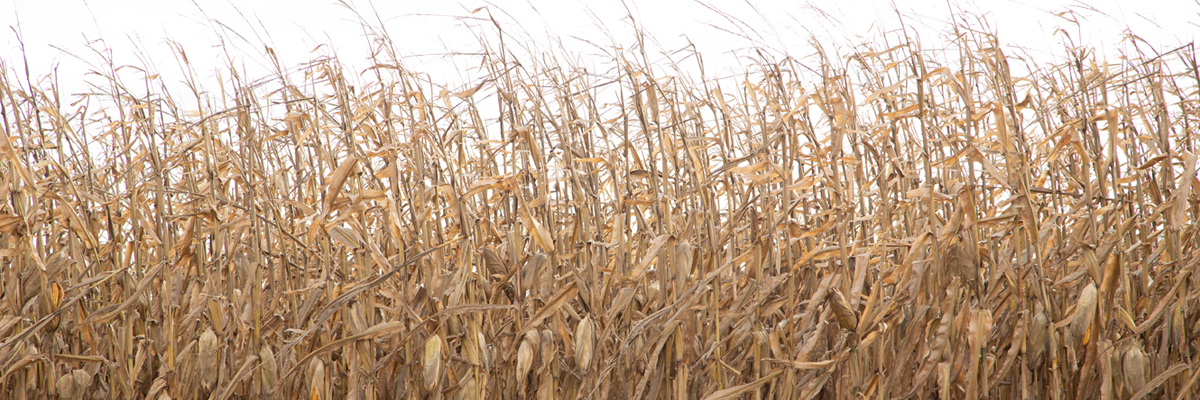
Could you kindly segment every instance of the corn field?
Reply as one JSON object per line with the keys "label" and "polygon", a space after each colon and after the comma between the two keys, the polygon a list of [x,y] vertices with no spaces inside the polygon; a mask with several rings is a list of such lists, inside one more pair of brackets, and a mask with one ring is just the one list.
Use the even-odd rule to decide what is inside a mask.
{"label": "corn field", "polygon": [[[961,25],[949,27],[952,39],[929,47],[901,32],[836,53],[819,46],[804,57],[752,50],[753,65],[731,77],[706,76],[699,53],[661,61],[644,46],[606,48],[607,57],[583,67],[569,54],[517,55],[512,42],[481,40],[476,81],[460,87],[443,86],[395,55],[402,44],[378,34],[371,68],[351,72],[331,56],[253,80],[233,68],[220,73],[219,91],[200,91],[196,72],[128,78],[112,64],[93,72],[94,91],[77,97],[60,93],[56,81],[82,78],[15,73],[22,60],[3,60],[0,155],[0,397],[12,399],[517,399],[859,399],[960,398],[1091,399],[1193,398],[1200,390],[1200,189],[1196,157],[1200,139],[1200,81],[1194,45],[1155,50],[1131,36],[1135,50],[1106,61],[1093,49],[1065,47],[1047,65],[1011,55],[994,35]],[[164,80],[186,82],[191,92],[165,92]]]}

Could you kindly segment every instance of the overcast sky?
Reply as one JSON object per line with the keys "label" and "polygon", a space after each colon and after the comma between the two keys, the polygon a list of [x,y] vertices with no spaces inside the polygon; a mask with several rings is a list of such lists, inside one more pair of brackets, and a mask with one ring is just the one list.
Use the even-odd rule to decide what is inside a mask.
{"label": "overcast sky", "polygon": [[[100,59],[94,49],[111,49],[117,64],[154,65],[163,76],[180,74],[169,41],[180,43],[197,69],[211,79],[215,69],[224,69],[228,54],[246,71],[268,71],[261,55],[263,46],[271,46],[287,66],[335,53],[352,68],[365,68],[368,45],[360,18],[387,29],[411,69],[438,69],[449,51],[471,52],[480,49],[473,32],[492,29],[486,19],[489,11],[504,29],[543,49],[562,47],[578,56],[597,53],[587,41],[603,46],[630,44],[633,38],[629,11],[656,41],[655,48],[667,51],[681,49],[690,41],[703,53],[705,63],[733,72],[742,69],[732,52],[757,45],[798,55],[810,55],[809,37],[817,37],[829,51],[862,43],[878,43],[880,35],[900,29],[897,14],[903,15],[910,31],[922,30],[923,47],[939,46],[955,11],[961,19],[986,19],[988,25],[975,24],[999,33],[1001,43],[1039,57],[1062,56],[1063,42],[1087,43],[1107,58],[1113,59],[1131,44],[1123,36],[1129,30],[1163,51],[1193,41],[1200,28],[1200,0],[1085,1],[1043,0],[984,1],[964,0],[895,0],[889,3],[857,0],[742,1],[696,0],[618,1],[540,0],[521,1],[425,0],[374,1],[347,0],[356,11],[333,0],[232,1],[118,0],[0,0],[0,23],[9,28],[0,34],[0,54],[7,70],[25,74],[17,34],[21,35],[32,75],[36,78],[56,68],[65,87],[80,79],[88,66],[63,50],[93,63]],[[458,71],[448,71],[448,79],[474,79]]]}

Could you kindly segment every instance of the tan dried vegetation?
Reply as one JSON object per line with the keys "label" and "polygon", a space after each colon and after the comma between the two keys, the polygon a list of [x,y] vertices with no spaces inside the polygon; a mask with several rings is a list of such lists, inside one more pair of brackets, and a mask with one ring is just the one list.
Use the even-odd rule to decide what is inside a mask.
{"label": "tan dried vegetation", "polygon": [[689,398],[949,398],[1124,399],[1197,394],[1200,348],[1197,148],[1199,74],[1192,45],[1160,52],[1131,36],[1133,51],[1113,63],[1084,48],[1068,48],[1047,66],[1012,56],[989,34],[958,25],[943,49],[929,50],[900,33],[833,58],[821,49],[802,59],[755,52],[755,65],[736,77],[691,76],[704,66],[694,54],[673,53],[674,62],[650,62],[644,46],[605,49],[607,70],[585,69],[551,53],[520,59],[507,36],[476,56],[482,78],[459,89],[440,90],[425,75],[406,69],[386,36],[377,36],[375,66],[358,74],[356,86],[334,58],[325,58],[253,83],[228,70],[219,92],[172,97],[150,85],[139,90],[110,68],[95,93],[69,102],[47,81],[8,72],[2,78],[4,136],[0,134],[0,397],[86,399]]}

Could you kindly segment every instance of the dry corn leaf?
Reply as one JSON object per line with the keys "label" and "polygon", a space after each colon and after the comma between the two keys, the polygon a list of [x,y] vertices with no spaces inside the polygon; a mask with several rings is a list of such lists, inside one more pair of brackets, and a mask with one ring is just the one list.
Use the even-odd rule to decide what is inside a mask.
{"label": "dry corn leaf", "polygon": [[836,363],[836,360],[812,361],[807,362],[803,361],[796,361],[768,358],[764,360],[786,365],[786,366],[800,370],[808,370],[826,368],[832,366]]}
{"label": "dry corn leaf", "polygon": [[260,359],[257,355],[250,355],[244,359],[241,365],[223,389],[215,396],[216,400],[225,400],[231,397],[239,383],[249,378],[252,374],[258,364]]}
{"label": "dry corn leaf", "polygon": [[488,272],[493,275],[500,274],[504,274],[506,269],[503,262],[493,249],[487,247],[482,250],[482,257]]}
{"label": "dry corn leaf", "polygon": [[743,394],[754,391],[771,382],[785,370],[777,369],[752,382],[745,384],[714,392],[704,397],[703,400],[722,400],[740,398]]}
{"label": "dry corn leaf", "polygon": [[521,206],[521,220],[527,229],[531,234],[535,242],[542,251],[546,252],[550,252],[554,251],[554,245],[553,238],[548,230],[543,226],[541,222],[536,219],[532,218],[527,205]]}
{"label": "dry corn leaf", "polygon": [[630,273],[626,281],[638,281],[658,258],[658,253],[672,236],[669,234],[663,234],[655,238],[651,243],[649,248],[644,255],[642,259]]}
{"label": "dry corn leaf", "polygon": [[1132,396],[1129,400],[1139,400],[1146,397],[1155,391],[1168,380],[1178,374],[1191,368],[1185,363],[1177,363],[1160,374],[1150,381]]}
{"label": "dry corn leaf", "polygon": [[323,205],[323,209],[326,214],[332,211],[333,206],[340,194],[343,186],[350,174],[354,173],[358,164],[359,159],[351,157],[340,164],[337,169],[328,179],[328,184],[325,191],[325,199]]}
{"label": "dry corn leaf", "polygon": [[570,300],[574,298],[578,291],[577,283],[571,282],[564,287],[540,309],[536,315],[530,319],[523,329],[522,333],[526,332],[540,325],[543,320],[551,315]]}

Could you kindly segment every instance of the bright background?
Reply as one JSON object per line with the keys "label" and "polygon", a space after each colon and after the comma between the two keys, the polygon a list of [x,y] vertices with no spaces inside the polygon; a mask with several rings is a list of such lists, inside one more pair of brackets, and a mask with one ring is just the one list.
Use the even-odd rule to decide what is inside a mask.
{"label": "bright background", "polygon": [[[764,47],[795,56],[813,55],[812,38],[817,38],[827,53],[844,55],[854,45],[869,43],[882,48],[881,36],[896,40],[902,14],[907,30],[920,33],[923,49],[945,47],[952,20],[967,21],[970,26],[996,33],[1009,54],[1018,53],[1043,62],[1064,58],[1064,44],[1085,44],[1097,50],[1100,58],[1116,62],[1121,52],[1133,50],[1128,31],[1147,41],[1137,45],[1163,52],[1193,41],[1200,28],[1200,0],[1098,1],[1030,0],[994,1],[951,0],[878,2],[857,0],[763,1],[672,0],[634,1],[531,0],[527,1],[348,0],[228,1],[126,0],[0,0],[0,24],[9,28],[0,33],[0,57],[7,72],[25,76],[24,58],[35,81],[57,70],[65,94],[87,89],[78,82],[89,69],[101,67],[108,56],[118,65],[146,66],[166,78],[183,76],[171,42],[180,43],[203,83],[217,78],[216,70],[227,71],[231,63],[251,78],[267,76],[272,69],[263,54],[264,45],[273,48],[285,67],[335,53],[353,72],[368,67],[369,43],[364,34],[364,24],[384,27],[395,42],[407,68],[430,73],[436,82],[453,85],[476,78],[468,67],[479,58],[451,53],[480,51],[477,35],[491,35],[496,30],[487,19],[489,12],[510,37],[523,39],[508,46],[531,46],[543,50],[563,49],[582,60],[602,52],[593,45],[631,47],[636,42],[630,13],[653,39],[647,49],[652,60],[686,47],[689,41],[700,51],[709,74],[739,73],[751,59],[737,57],[739,48]],[[24,54],[16,37],[24,40]]]}

